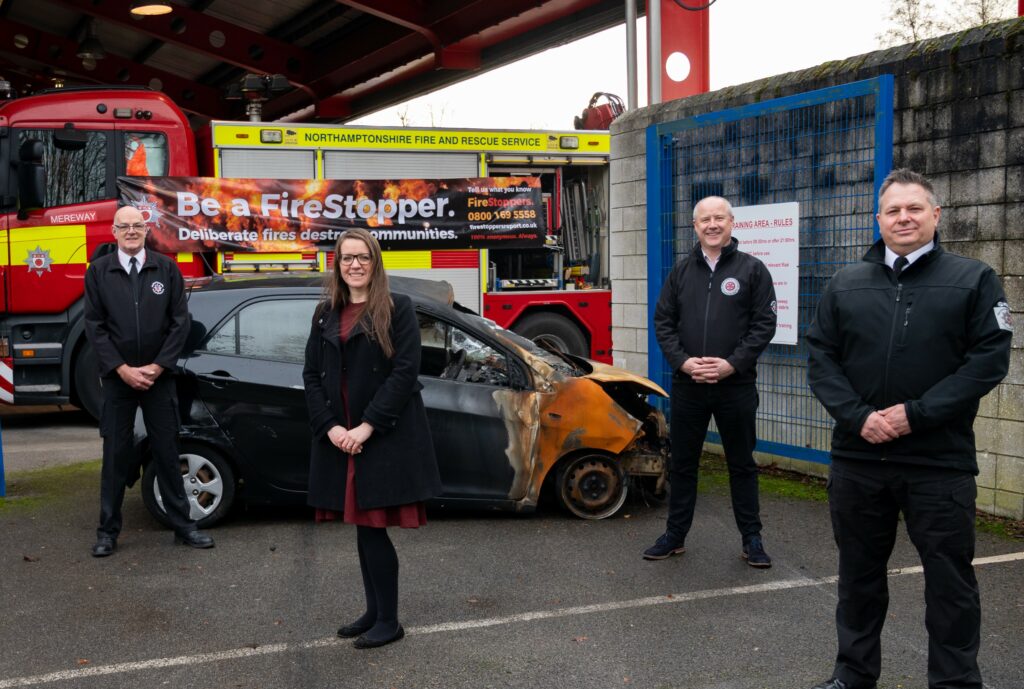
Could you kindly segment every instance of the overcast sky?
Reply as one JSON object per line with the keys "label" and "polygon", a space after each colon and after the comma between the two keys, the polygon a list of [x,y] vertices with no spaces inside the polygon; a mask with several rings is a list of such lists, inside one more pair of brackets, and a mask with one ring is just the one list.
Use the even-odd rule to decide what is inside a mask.
{"label": "overcast sky", "polygon": [[[573,117],[579,115],[594,92],[609,92],[627,98],[625,27],[619,26],[560,48],[556,48],[408,102],[408,117],[412,126],[543,129],[573,129]],[[718,0],[710,9],[711,88],[716,89],[877,50],[877,36],[885,28],[891,0]],[[642,18],[638,25],[641,106],[646,104],[646,56],[645,23]],[[360,119],[354,124],[401,125],[398,113],[403,107],[392,107]],[[930,0],[941,14],[958,0]]]}

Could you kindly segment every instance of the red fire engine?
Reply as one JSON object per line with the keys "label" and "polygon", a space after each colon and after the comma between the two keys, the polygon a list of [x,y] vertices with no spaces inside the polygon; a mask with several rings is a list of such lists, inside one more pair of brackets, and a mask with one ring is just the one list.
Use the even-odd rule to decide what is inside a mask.
{"label": "red fire engine", "polygon": [[[194,135],[183,112],[162,94],[141,88],[61,89],[0,103],[0,282],[0,401],[16,404],[76,404],[96,415],[100,404],[94,356],[84,336],[82,317],[83,276],[90,259],[102,244],[112,241],[111,224],[117,205],[117,176],[196,176],[343,179],[447,178],[511,175],[539,175],[548,216],[548,246],[534,250],[515,250],[394,252],[384,257],[388,271],[446,279],[454,285],[457,300],[503,326],[571,353],[611,363],[611,291],[593,287],[607,283],[608,132],[568,132],[377,129],[328,125],[214,122]],[[185,277],[241,270],[323,270],[328,258],[321,252],[308,255],[253,254],[175,255]],[[387,136],[387,132],[420,133],[419,137]],[[396,145],[396,140],[421,142]]]}

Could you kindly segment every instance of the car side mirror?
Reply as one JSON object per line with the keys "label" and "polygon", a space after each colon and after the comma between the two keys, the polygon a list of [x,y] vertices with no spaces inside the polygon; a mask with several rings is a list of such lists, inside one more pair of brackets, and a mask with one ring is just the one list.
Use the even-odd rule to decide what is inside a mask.
{"label": "car side mirror", "polygon": [[53,136],[54,145],[59,149],[69,151],[79,151],[85,149],[88,139],[88,133],[79,129],[75,129],[71,123],[67,123],[63,129],[55,130]]}
{"label": "car side mirror", "polygon": [[41,209],[45,206],[46,172],[43,163],[44,147],[41,141],[34,139],[30,139],[23,142],[19,149],[17,168],[18,194],[18,218],[22,220],[27,219],[29,211]]}

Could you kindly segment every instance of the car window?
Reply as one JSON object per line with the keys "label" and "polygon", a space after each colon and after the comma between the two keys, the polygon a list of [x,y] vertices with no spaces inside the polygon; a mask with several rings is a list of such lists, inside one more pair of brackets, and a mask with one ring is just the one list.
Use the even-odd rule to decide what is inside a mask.
{"label": "car window", "polygon": [[508,364],[506,356],[478,338],[460,328],[425,314],[419,314],[422,348],[421,375],[443,379],[502,386],[509,386]]}
{"label": "car window", "polygon": [[313,312],[318,302],[314,299],[271,299],[248,304],[235,313],[216,330],[202,349],[209,352],[303,364],[306,343]]}
{"label": "car window", "polygon": [[125,132],[124,137],[124,148],[125,170],[127,176],[166,176],[168,169],[168,157],[167,136],[161,132]]}
{"label": "car window", "polygon": [[86,144],[82,150],[66,150],[58,147],[54,141],[53,130],[18,130],[18,146],[32,139],[43,143],[43,161],[47,174],[45,208],[81,203],[110,198],[107,187],[107,133],[99,131],[86,131]]}

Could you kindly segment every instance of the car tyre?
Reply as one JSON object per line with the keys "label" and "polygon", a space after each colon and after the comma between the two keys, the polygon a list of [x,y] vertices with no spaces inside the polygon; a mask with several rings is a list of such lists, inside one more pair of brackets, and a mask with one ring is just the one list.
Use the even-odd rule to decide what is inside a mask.
{"label": "car tyre", "polygon": [[525,316],[516,323],[512,329],[516,333],[534,342],[539,346],[582,357],[590,357],[591,353],[584,333],[569,319],[557,313],[545,312],[539,312]]}
{"label": "car tyre", "polygon": [[[196,521],[199,528],[208,528],[222,521],[233,507],[236,490],[236,483],[233,468],[220,454],[208,448],[191,447],[180,450],[182,478],[191,509],[191,517]],[[142,495],[144,504],[152,516],[164,526],[171,527],[159,490],[154,462],[150,461],[147,465],[142,480]]]}
{"label": "car tyre", "polygon": [[627,481],[621,466],[614,458],[600,454],[585,454],[569,459],[560,466],[557,477],[558,499],[565,510],[580,518],[594,520],[604,519],[615,514],[625,503],[628,493]]}

